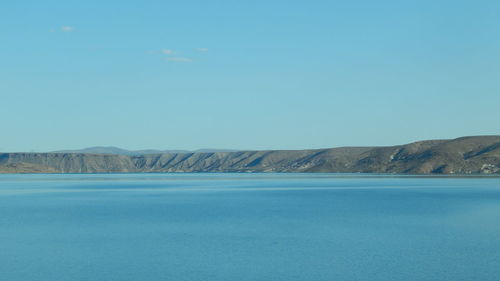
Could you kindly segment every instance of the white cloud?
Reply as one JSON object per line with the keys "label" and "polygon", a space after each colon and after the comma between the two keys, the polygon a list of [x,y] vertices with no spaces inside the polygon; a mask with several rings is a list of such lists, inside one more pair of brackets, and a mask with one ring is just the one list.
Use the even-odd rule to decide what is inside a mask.
{"label": "white cloud", "polygon": [[200,52],[207,52],[210,50],[207,48],[197,48],[196,50]]}
{"label": "white cloud", "polygon": [[63,32],[70,32],[74,31],[74,27],[70,26],[62,26],[61,29]]}
{"label": "white cloud", "polygon": [[164,54],[169,55],[174,54],[174,51],[170,49],[162,49],[161,53],[162,52]]}
{"label": "white cloud", "polygon": [[172,57],[170,58],[166,58],[167,61],[176,62],[185,62],[189,63],[193,61],[191,58],[181,57]]}

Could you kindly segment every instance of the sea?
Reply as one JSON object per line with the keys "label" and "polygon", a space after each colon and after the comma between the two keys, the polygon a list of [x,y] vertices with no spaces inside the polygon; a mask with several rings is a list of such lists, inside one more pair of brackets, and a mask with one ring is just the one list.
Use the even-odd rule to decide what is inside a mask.
{"label": "sea", "polygon": [[272,281],[276,280],[299,281],[418,281],[500,281],[500,177],[486,176],[417,176],[350,174],[246,174],[179,173],[175,174],[65,174],[0,175],[0,281]]}

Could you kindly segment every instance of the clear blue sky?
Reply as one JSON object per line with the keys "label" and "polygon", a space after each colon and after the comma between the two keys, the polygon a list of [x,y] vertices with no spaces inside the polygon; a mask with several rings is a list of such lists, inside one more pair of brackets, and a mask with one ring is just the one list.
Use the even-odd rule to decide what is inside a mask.
{"label": "clear blue sky", "polygon": [[227,148],[234,149],[295,149],[358,145],[393,145],[422,139],[451,138],[467,135],[500,134],[500,1],[421,0],[417,1],[359,1],[190,1],[94,1],[23,1],[5,1],[0,4],[0,151],[45,151],[101,145],[111,145],[132,149],[154,148],[165,149]]}

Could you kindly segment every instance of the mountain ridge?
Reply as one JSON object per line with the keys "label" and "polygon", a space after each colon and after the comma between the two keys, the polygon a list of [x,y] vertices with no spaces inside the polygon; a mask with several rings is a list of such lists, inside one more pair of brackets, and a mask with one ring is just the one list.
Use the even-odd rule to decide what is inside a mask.
{"label": "mountain ridge", "polygon": [[271,150],[255,151],[164,153],[132,155],[75,153],[0,153],[0,173],[120,173],[133,172],[137,173],[196,172],[317,172],[352,173],[429,174],[485,174],[500,173],[500,136],[470,136],[447,140],[433,140],[419,141],[403,145],[368,147],[344,147],[302,150]]}
{"label": "mountain ridge", "polygon": [[73,153],[96,154],[108,154],[131,155],[158,154],[175,153],[188,153],[211,152],[235,152],[238,150],[222,149],[200,149],[191,151],[189,150],[161,150],[153,149],[133,150],[129,150],[118,147],[112,146],[94,146],[81,149],[73,149],[52,151],[46,153]]}

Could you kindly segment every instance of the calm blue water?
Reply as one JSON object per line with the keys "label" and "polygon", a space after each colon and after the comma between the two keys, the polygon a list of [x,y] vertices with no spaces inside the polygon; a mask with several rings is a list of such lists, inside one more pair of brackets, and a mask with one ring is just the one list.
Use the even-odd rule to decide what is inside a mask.
{"label": "calm blue water", "polygon": [[500,178],[400,177],[340,175],[270,174],[130,174],[126,175],[0,175],[0,280],[13,281],[128,281],[179,281],[188,280],[213,281],[258,280],[354,280],[361,281],[420,280],[486,281],[500,280]]}

